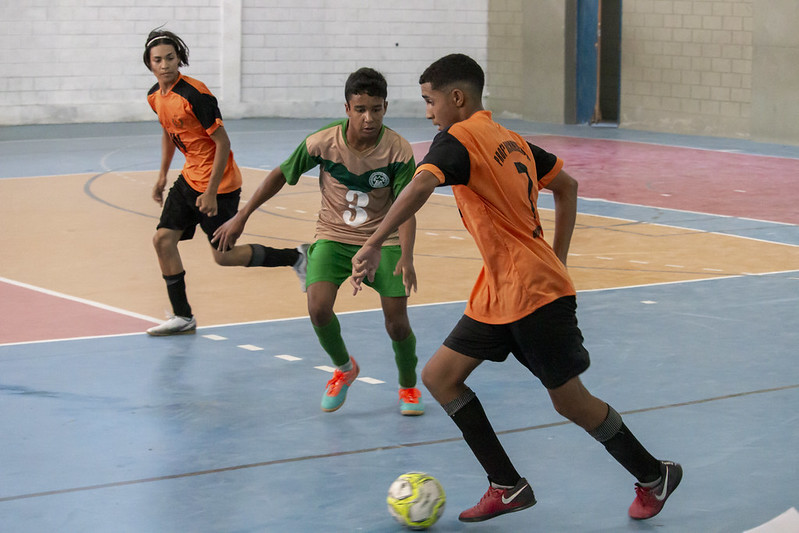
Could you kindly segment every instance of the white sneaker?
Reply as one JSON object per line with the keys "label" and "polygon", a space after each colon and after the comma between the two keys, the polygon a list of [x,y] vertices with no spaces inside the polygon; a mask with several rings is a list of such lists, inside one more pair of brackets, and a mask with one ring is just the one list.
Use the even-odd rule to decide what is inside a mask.
{"label": "white sneaker", "polygon": [[300,256],[296,263],[292,267],[301,282],[301,288],[302,292],[306,292],[306,280],[308,256],[308,250],[311,245],[306,243],[297,247],[297,251],[299,252]]}
{"label": "white sneaker", "polygon": [[150,328],[146,331],[149,335],[156,336],[166,336],[173,335],[194,334],[196,331],[196,321],[194,317],[188,318],[177,316],[173,316],[165,322],[157,326]]}

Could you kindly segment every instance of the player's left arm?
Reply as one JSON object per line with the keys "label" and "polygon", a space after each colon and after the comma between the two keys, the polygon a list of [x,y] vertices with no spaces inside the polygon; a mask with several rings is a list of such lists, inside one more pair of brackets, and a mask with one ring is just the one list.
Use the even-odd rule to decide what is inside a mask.
{"label": "player's left arm", "polygon": [[417,288],[417,279],[415,269],[413,262],[413,253],[415,244],[416,226],[416,219],[415,215],[411,215],[411,217],[399,226],[398,233],[402,253],[400,258],[394,271],[394,275],[402,275],[403,283],[405,287],[407,297],[412,292],[416,292]]}
{"label": "player's left arm", "polygon": [[553,192],[555,207],[555,227],[552,246],[555,253],[565,266],[567,262],[567,258],[574,227],[576,222],[578,182],[562,169],[558,173],[545,187]]}
{"label": "player's left arm", "polygon": [[220,125],[209,135],[215,145],[215,153],[211,173],[206,191],[199,195],[196,201],[196,204],[200,211],[208,216],[214,216],[218,213],[217,200],[217,194],[218,188],[221,182],[231,149],[230,139],[223,126]]}

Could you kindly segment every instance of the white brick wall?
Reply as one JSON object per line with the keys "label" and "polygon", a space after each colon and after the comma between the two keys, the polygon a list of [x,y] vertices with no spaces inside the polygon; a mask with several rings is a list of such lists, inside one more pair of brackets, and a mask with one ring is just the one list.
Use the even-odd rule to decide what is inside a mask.
{"label": "white brick wall", "polygon": [[146,34],[161,24],[180,35],[190,48],[190,66],[182,71],[203,81],[221,100],[224,117],[261,116],[338,116],[342,112],[343,84],[349,72],[366,65],[381,70],[389,81],[389,97],[393,114],[419,116],[423,113],[417,83],[420,72],[432,61],[451,51],[466,52],[485,65],[487,41],[487,0],[372,0],[105,0],[4,0],[0,8],[0,124],[16,124],[138,120],[154,118],[145,100],[145,93],[155,81],[141,61]]}
{"label": "white brick wall", "polygon": [[[0,63],[3,73],[0,123],[9,124],[133,120],[152,117],[143,95],[155,80],[141,62],[144,41],[149,30],[164,23],[187,40],[191,50],[191,74],[198,73],[212,89],[219,84],[219,65],[213,58],[216,51],[200,39],[209,36],[212,43],[219,42],[218,17],[218,3],[205,0],[185,0],[172,2],[169,8],[155,1],[139,2],[136,8],[121,0],[22,0],[11,5],[9,1],[0,7]],[[183,22],[187,13],[195,19],[189,23]]]}
{"label": "white brick wall", "polygon": [[343,85],[349,73],[363,66],[370,66],[382,72],[387,77],[392,114],[421,116],[423,109],[419,95],[418,76],[429,63],[446,53],[460,51],[471,55],[481,62],[485,61],[487,41],[487,0],[436,1],[424,0],[406,0],[402,2],[350,0],[276,0],[270,1],[244,0],[242,31],[242,114],[276,116],[339,116],[343,107]]}

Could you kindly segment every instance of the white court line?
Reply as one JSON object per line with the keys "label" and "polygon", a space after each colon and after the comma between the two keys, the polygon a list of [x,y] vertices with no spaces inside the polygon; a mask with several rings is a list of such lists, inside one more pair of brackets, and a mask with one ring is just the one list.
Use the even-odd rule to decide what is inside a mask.
{"label": "white court line", "polygon": [[[726,279],[731,279],[752,276],[761,277],[799,272],[799,270],[780,271],[740,275],[722,276],[700,279],[665,282],[596,289],[585,289],[577,291],[578,294],[631,289],[688,283],[698,283]],[[95,339],[131,336],[136,335],[146,335],[144,332],[103,335],[70,338],[39,340],[0,344],[0,347],[33,344]],[[255,325],[298,320],[308,320],[308,316],[293,317],[213,325],[207,326],[198,326],[197,330],[206,329],[224,328],[238,326]],[[454,304],[466,304],[467,300],[455,300],[451,301],[409,305],[408,308],[415,308],[430,307]],[[343,315],[382,312],[381,308],[361,310],[337,312],[336,315]],[[799,279],[792,277],[788,279]],[[322,369],[324,367],[316,367]]]}
{"label": "white court line", "polygon": [[245,350],[252,351],[262,351],[265,349],[264,348],[257,346],[249,344],[246,344],[242,345],[238,345],[237,347]]}

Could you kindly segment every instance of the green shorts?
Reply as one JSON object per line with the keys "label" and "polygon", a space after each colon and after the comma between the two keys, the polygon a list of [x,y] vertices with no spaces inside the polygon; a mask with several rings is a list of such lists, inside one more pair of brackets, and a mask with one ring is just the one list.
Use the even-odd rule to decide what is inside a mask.
{"label": "green shorts", "polygon": [[[357,245],[353,245],[322,239],[312,244],[308,252],[308,259],[306,281],[306,286],[321,281],[329,281],[339,286],[352,274],[352,259],[361,247]],[[393,274],[401,255],[401,246],[396,245],[382,247],[381,260],[373,281],[363,280],[365,284],[376,290],[382,297],[403,297],[407,296],[402,276]]]}

